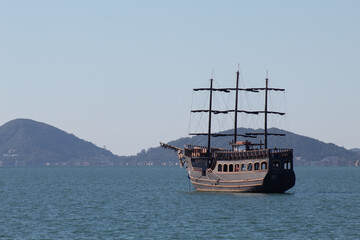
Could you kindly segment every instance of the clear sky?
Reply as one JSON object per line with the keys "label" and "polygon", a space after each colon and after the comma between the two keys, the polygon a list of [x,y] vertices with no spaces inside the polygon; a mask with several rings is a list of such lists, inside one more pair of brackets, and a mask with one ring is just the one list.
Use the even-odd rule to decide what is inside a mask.
{"label": "clear sky", "polygon": [[240,1],[183,0],[179,1],[89,1],[38,1],[0,0],[0,80],[1,84],[0,105],[0,125],[16,118],[27,118],[47,123],[108,149],[118,155],[131,155],[148,148],[158,146],[159,141],[170,141],[187,135],[194,87],[208,86],[213,68],[216,81],[221,82],[223,77],[234,76],[239,64],[245,82],[263,83],[268,69],[272,86],[286,88],[286,108],[290,131],[349,148],[360,147],[360,92],[360,1],[320,1]]}

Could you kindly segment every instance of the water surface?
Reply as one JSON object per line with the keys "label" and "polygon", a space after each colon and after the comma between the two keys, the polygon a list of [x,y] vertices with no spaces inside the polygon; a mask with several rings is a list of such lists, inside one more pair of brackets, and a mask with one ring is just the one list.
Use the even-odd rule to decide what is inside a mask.
{"label": "water surface", "polygon": [[92,167],[41,167],[37,168],[0,168],[0,239],[246,239],[360,239],[360,168],[323,168],[299,167],[295,169],[297,180],[295,187],[284,194],[253,194],[205,193],[195,192],[188,180],[185,170],[177,167],[116,167],[112,168]]}

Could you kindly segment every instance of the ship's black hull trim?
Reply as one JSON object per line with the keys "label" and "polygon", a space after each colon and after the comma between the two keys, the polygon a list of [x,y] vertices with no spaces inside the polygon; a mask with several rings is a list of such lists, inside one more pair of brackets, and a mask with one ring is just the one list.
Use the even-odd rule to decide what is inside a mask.
{"label": "ship's black hull trim", "polygon": [[296,180],[294,171],[290,171],[275,173],[273,173],[269,172],[266,176],[263,183],[263,188],[260,192],[269,193],[282,193],[288,190],[294,186]]}

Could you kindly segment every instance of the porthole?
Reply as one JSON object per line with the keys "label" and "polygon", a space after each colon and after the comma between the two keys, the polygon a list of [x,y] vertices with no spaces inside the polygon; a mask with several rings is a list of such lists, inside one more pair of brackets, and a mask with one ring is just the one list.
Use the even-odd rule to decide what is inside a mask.
{"label": "porthole", "polygon": [[234,165],[233,164],[229,164],[229,172],[233,172],[234,168],[233,170]]}
{"label": "porthole", "polygon": [[260,169],[260,165],[257,161],[254,165],[254,170],[259,170]]}
{"label": "porthole", "polygon": [[218,164],[218,172],[222,172],[222,164]]}
{"label": "porthole", "polygon": [[223,166],[223,172],[227,172],[228,170],[228,166],[229,165],[225,164]]}

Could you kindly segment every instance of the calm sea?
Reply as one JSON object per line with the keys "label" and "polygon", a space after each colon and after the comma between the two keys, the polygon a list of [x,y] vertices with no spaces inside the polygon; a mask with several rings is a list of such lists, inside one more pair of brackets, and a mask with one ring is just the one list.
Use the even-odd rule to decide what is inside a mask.
{"label": "calm sea", "polygon": [[297,185],[285,194],[233,194],[203,193],[195,192],[189,184],[186,171],[177,167],[85,167],[77,168],[46,167],[42,168],[0,168],[0,239],[360,239],[360,168],[296,168]]}

